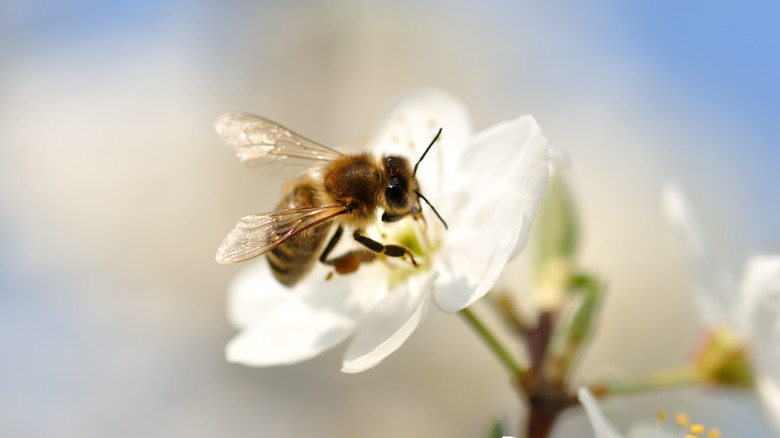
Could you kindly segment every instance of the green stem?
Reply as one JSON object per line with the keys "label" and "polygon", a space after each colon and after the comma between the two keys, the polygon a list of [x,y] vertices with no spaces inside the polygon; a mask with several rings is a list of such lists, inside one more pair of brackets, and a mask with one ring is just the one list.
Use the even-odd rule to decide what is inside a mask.
{"label": "green stem", "polygon": [[511,374],[515,378],[520,381],[524,374],[524,371],[508,350],[478,317],[470,310],[467,307],[459,312],[469,324],[495,354]]}
{"label": "green stem", "polygon": [[695,384],[703,383],[707,381],[706,377],[694,364],[653,372],[645,375],[622,379],[605,385],[593,385],[592,390],[600,395],[617,395],[652,390],[670,389]]}

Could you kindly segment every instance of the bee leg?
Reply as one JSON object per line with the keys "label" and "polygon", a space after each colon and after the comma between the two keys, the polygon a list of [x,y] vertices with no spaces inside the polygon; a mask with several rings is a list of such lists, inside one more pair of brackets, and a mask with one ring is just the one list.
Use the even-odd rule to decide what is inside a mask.
{"label": "bee leg", "polygon": [[340,239],[343,233],[343,228],[340,224],[339,226],[319,258],[319,262],[325,263],[328,256]]}
{"label": "bee leg", "polygon": [[418,266],[411,251],[403,246],[391,244],[385,245],[366,236],[361,235],[359,230],[353,233],[353,238],[358,242],[367,248],[376,253],[382,254],[391,257],[402,257],[406,254],[416,269]]}
{"label": "bee leg", "polygon": [[334,267],[337,273],[342,274],[348,274],[356,271],[359,267],[361,263],[373,261],[378,256],[374,253],[366,250],[354,250],[336,258],[328,260],[324,260],[323,263]]}
{"label": "bee leg", "polygon": [[[375,258],[375,254],[364,250],[351,251],[346,254],[332,259],[327,258],[339,241],[343,233],[343,227],[339,226],[327,245],[319,258],[320,262],[334,267],[337,273],[342,274],[348,274],[356,271],[361,263],[371,261]],[[333,276],[331,272],[328,279]]]}

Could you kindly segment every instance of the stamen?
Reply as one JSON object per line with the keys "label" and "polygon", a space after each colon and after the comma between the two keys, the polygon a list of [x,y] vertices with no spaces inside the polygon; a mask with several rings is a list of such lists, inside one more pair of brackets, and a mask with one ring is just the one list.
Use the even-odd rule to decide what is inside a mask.
{"label": "stamen", "polygon": [[675,420],[676,424],[682,428],[687,428],[687,427],[690,422],[689,418],[686,414],[679,412],[675,414]]}
{"label": "stamen", "polygon": [[702,424],[694,424],[689,427],[690,432],[696,435],[700,435],[704,432],[705,428]]}

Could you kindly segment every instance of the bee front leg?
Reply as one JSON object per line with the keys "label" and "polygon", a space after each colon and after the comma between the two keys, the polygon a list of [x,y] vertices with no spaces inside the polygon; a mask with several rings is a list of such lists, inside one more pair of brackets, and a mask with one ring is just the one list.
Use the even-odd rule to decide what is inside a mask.
{"label": "bee front leg", "polygon": [[343,228],[340,224],[339,226],[322,253],[319,258],[319,262],[326,263],[327,258],[330,253],[336,245],[340,239],[343,233]]}
{"label": "bee front leg", "polygon": [[385,245],[361,234],[359,230],[353,233],[353,238],[358,242],[367,248],[376,253],[382,254],[391,257],[402,257],[406,254],[415,268],[419,267],[411,251],[405,247],[393,244]]}

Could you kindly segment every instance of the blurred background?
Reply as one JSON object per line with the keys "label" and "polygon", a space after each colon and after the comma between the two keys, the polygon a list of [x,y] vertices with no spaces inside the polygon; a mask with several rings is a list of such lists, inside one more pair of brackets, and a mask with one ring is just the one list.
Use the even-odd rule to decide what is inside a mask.
{"label": "blurred background", "polygon": [[[257,370],[226,363],[222,348],[235,333],[225,316],[225,290],[240,266],[217,265],[213,256],[222,238],[242,215],[269,209],[279,185],[245,169],[212,131],[215,117],[227,111],[248,111],[267,116],[329,146],[359,145],[389,101],[410,87],[438,86],[465,100],[478,130],[528,112],[535,115],[551,143],[569,151],[584,236],[582,262],[610,282],[600,327],[577,375],[586,381],[616,368],[638,373],[685,362],[698,331],[687,268],[666,244],[659,197],[664,182],[677,181],[687,192],[722,262],[738,273],[747,253],[776,249],[780,233],[780,150],[776,145],[780,107],[779,5],[765,0],[744,7],[731,2],[507,1],[354,2],[350,1],[62,1],[0,2],[0,375],[0,436],[18,437],[238,437],[315,436],[324,437],[483,437],[492,422],[501,418],[517,434],[522,408],[498,363],[460,319],[435,310],[399,351],[369,372],[350,376],[339,372],[342,347],[301,365]],[[770,435],[737,395],[690,391],[649,399],[649,417],[664,403],[679,403],[699,411],[726,411],[741,421],[722,425],[726,435]]]}

